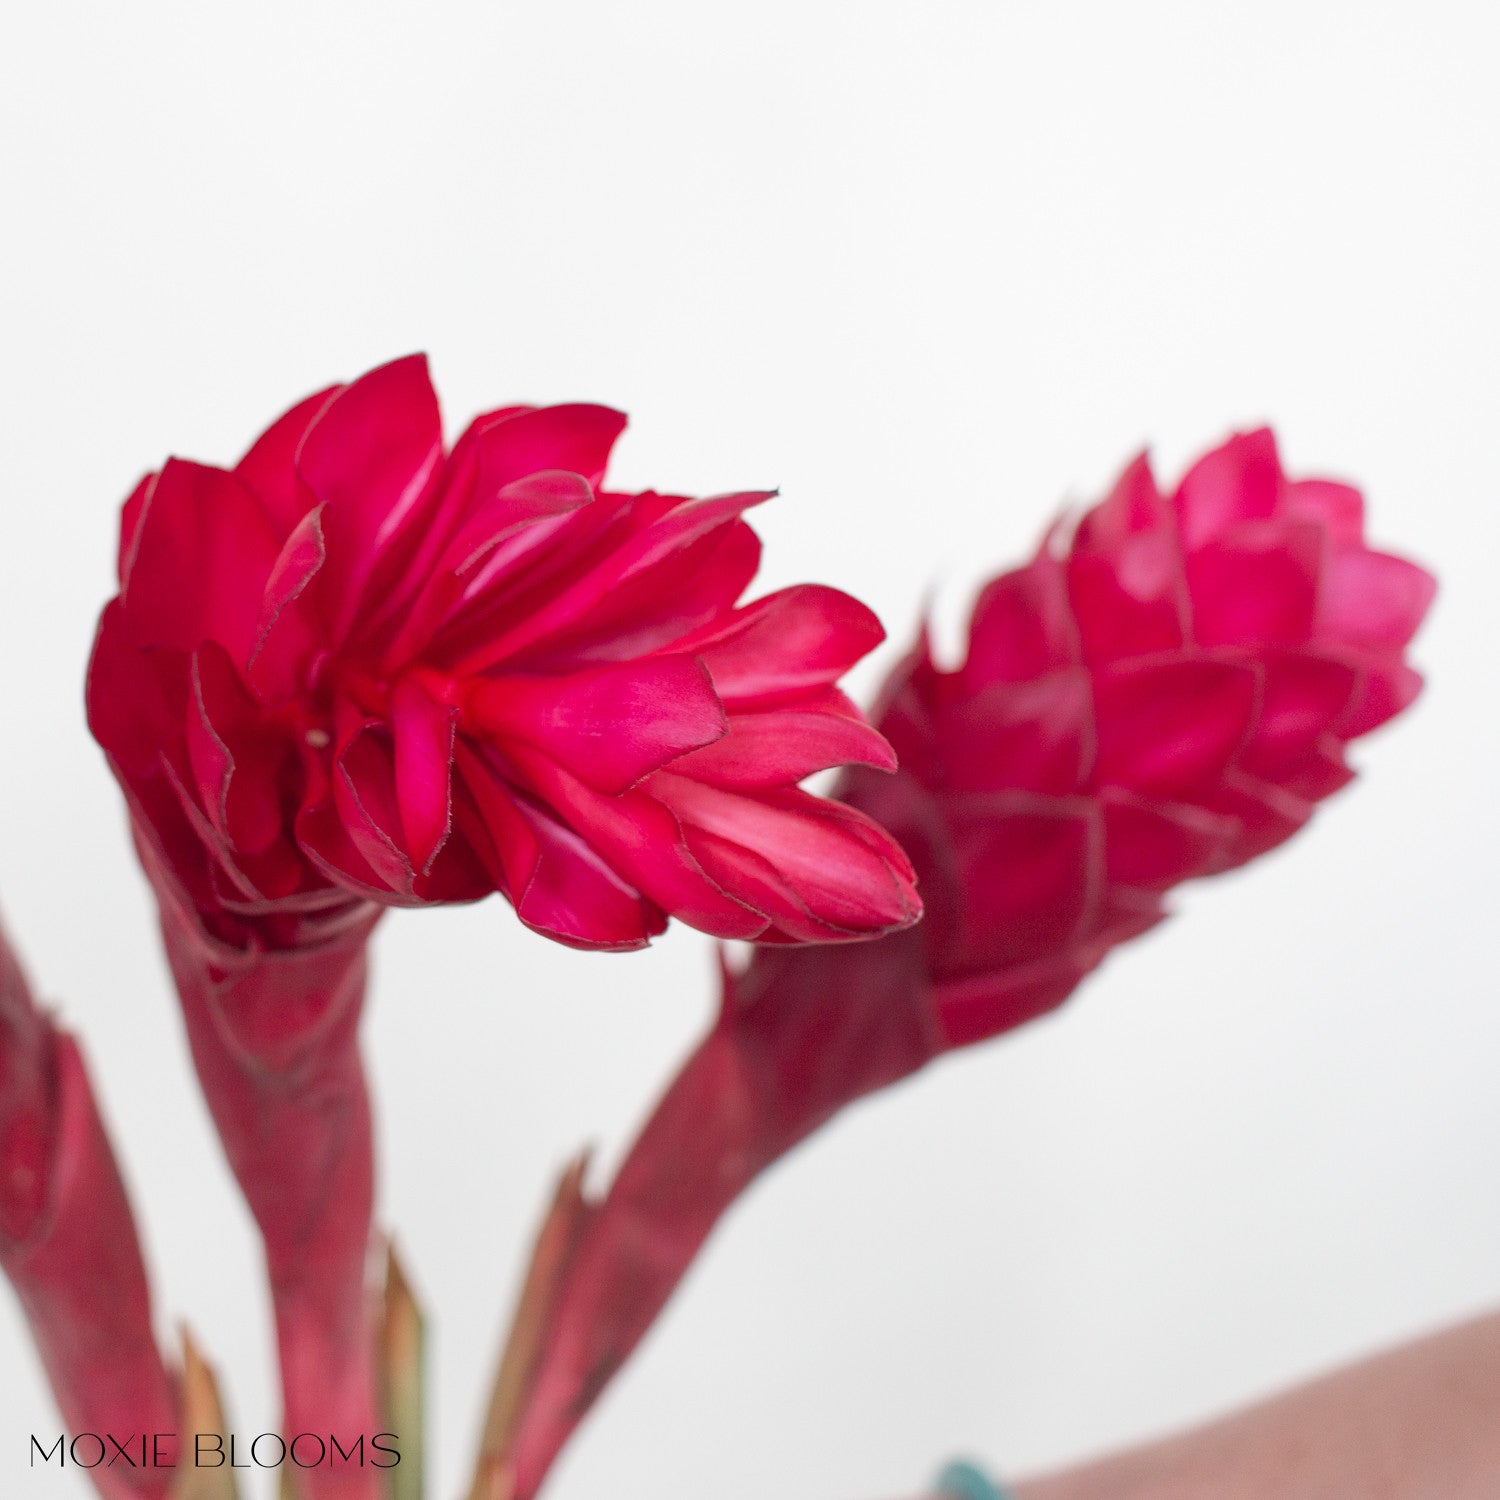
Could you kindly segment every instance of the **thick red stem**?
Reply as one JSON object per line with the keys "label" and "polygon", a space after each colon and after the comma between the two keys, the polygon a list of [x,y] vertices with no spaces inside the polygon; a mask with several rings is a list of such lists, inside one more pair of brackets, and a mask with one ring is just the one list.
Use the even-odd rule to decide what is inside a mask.
{"label": "thick red stem", "polygon": [[[104,1452],[89,1473],[104,1500],[163,1500],[172,1470],[147,1463],[152,1434],[164,1434],[158,1453],[164,1464],[175,1460],[176,1392],[154,1338],[148,1286],[140,1244],[124,1188],[77,1045],[35,1007],[21,972],[0,932],[0,1263],[16,1291],[69,1434],[115,1437],[127,1453]],[[96,1440],[83,1437],[76,1458],[89,1465],[96,1459]]]}
{"label": "thick red stem", "polygon": [[[363,904],[304,932],[307,939],[290,948],[235,947],[211,935],[160,886],[164,938],[199,1079],[233,1171],[262,1234],[277,1328],[287,1442],[303,1431],[336,1438],[346,1451],[379,1433],[373,1312],[365,1281],[373,1207],[373,1149],[370,1108],[357,1034],[366,981],[368,939],[381,909]],[[307,1500],[382,1500],[381,1470],[370,1467],[346,1462],[298,1471]]]}
{"label": "thick red stem", "polygon": [[722,1215],[758,1175],[846,1104],[914,1072],[941,1049],[929,1026],[925,965],[919,933],[905,932],[876,942],[845,947],[762,950],[742,980],[726,979],[721,1016],[670,1086],[630,1151],[604,1200],[590,1214],[565,1272],[513,1444],[514,1496],[526,1500],[535,1494],[563,1445],[655,1320]]}

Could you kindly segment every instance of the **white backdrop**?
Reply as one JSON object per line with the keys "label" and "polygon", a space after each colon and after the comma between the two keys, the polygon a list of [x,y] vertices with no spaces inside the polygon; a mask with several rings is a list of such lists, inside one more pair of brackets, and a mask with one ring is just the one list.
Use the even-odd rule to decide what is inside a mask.
{"label": "white backdrop", "polygon": [[[1376,537],[1433,565],[1444,590],[1417,652],[1432,684],[1417,713],[1357,751],[1367,775],[1295,843],[1246,873],[1185,893],[1179,917],[1114,960],[1059,1017],[945,1064],[854,1112],[769,1177],[739,1209],[555,1476],[557,1500],[612,1494],[731,1500],[860,1500],[915,1489],[952,1449],[975,1449],[1012,1474],[1171,1425],[1500,1298],[1500,1034],[1489,936],[1496,876],[1496,399],[1500,399],[1495,9],[1483,4],[691,3],[69,3],[7,7],[0,34],[4,454],[0,508],[0,900],[38,986],[84,1035],[148,1232],[166,1332],[185,1317],[227,1374],[237,1431],[274,1430],[277,1418],[256,1252],[195,1089],[113,784],[83,725],[80,681],[97,609],[110,592],[117,503],[167,452],[226,462],[292,398],[416,347],[429,350],[450,426],[509,400],[599,399],[633,414],[617,477],[699,492],[774,484],[763,587],[816,577],[857,592],[904,638],[930,584],[950,629],[974,580],[1018,556],[1059,500],[1094,497],[1138,445],[1153,441],[1165,478],[1232,427],[1273,419],[1294,469],[1350,474],[1367,487]],[[396,914],[380,941],[367,1044],[381,1105],[382,1199],[432,1313],[437,1497],[457,1491],[525,1240],[559,1161],[591,1137],[610,1159],[709,1007],[711,945],[683,928],[643,956],[591,958],[546,945],[495,900],[467,911]],[[85,1486],[25,1468],[28,1435],[58,1426],[12,1298],[0,1292],[0,1491],[72,1500]]]}

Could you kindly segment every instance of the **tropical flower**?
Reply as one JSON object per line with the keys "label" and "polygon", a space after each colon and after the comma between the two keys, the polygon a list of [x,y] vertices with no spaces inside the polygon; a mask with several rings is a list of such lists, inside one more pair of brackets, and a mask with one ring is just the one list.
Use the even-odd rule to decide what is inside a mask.
{"label": "tropical flower", "polygon": [[1278,845],[1307,823],[1317,803],[1352,780],[1345,747],[1410,705],[1422,681],[1403,656],[1434,595],[1434,579],[1417,565],[1366,546],[1359,491],[1329,480],[1287,480],[1268,429],[1236,436],[1195,463],[1169,498],[1160,494],[1144,455],[1128,467],[1108,497],[1069,528],[1055,527],[1030,565],[994,580],[976,602],[964,664],[952,673],[934,667],[924,639],[889,684],[878,720],[904,761],[900,785],[885,789],[861,777],[847,795],[910,841],[928,844],[923,878],[934,883],[925,944],[934,989],[933,1012],[943,1043],[954,1046],[1005,1029],[1059,1002],[1112,947],[1162,919],[1165,891],[1186,880],[1231,869]]}
{"label": "tropical flower", "polygon": [[139,485],[123,508],[118,595],[101,619],[88,688],[90,722],[128,793],[137,825],[199,912],[250,917],[314,910],[353,896],[389,905],[472,900],[498,889],[530,927],[574,947],[640,948],[674,916],[720,937],[830,942],[908,926],[919,911],[910,867],[891,837],[859,812],[800,790],[799,781],[834,764],[895,765],[888,747],[834,684],[883,634],[871,613],[844,593],[810,584],[737,605],[758,566],[759,543],[742,516],[765,492],[700,499],[605,489],[604,468],[626,419],[602,406],[510,407],[479,417],[445,453],[438,407],[422,357],[406,358],[305,400],[272,425],[231,471],[173,459]]}
{"label": "tropical flower", "polygon": [[1345,746],[1410,705],[1421,683],[1404,654],[1433,597],[1434,581],[1422,568],[1364,544],[1360,494],[1342,483],[1285,478],[1268,430],[1236,436],[1195,464],[1169,499],[1158,491],[1145,457],[1133,462],[1107,499],[1073,524],[1055,524],[1030,564],[995,579],[978,598],[961,667],[940,671],[923,638],[887,684],[875,720],[901,756],[894,778],[850,773],[841,794],[898,836],[918,868],[927,912],[921,926],[857,947],[759,950],[741,975],[725,971],[721,1013],[658,1105],[602,1200],[572,1206],[569,1253],[542,1294],[546,1329],[533,1337],[527,1397],[498,1440],[512,1496],[529,1500],[572,1430],[647,1330],[721,1215],[759,1173],[854,1099],[909,1075],[940,1053],[1005,1031],[1058,1005],[1113,947],[1161,921],[1171,886],[1243,864],[1304,827],[1317,803],[1350,781]]}
{"label": "tropical flower", "polygon": [[[374,1431],[378,1399],[365,1275],[373,1196],[372,1117],[357,1041],[371,931],[384,908],[507,895],[525,924],[573,947],[640,948],[674,915],[716,935],[779,943],[856,939],[911,924],[919,913],[910,864],[888,834],[863,814],[799,789],[804,777],[845,762],[891,770],[892,752],[834,684],[882,635],[874,616],[847,595],[811,584],[738,605],[758,563],[759,543],[742,516],[764,493],[701,500],[605,490],[603,472],[625,418],[600,406],[511,407],[479,417],[447,452],[425,360],[413,356],[306,399],[273,424],[231,471],[173,459],[139,485],[123,507],[118,596],[103,611],[88,680],[89,721],[125,791],[205,1097],[265,1246],[275,1312],[287,1431]],[[310,1500],[376,1500],[380,1474],[350,1469],[305,1474]]]}

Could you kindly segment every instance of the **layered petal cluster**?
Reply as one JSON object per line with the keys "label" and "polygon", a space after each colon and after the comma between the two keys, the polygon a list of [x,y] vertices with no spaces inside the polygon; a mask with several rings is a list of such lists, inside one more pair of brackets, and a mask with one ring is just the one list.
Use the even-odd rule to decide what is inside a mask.
{"label": "layered petal cluster", "polygon": [[[175,1384],[155,1344],[147,1279],[134,1221],[77,1043],[37,1008],[4,933],[0,931],[0,1265],[15,1289],[68,1431],[73,1435],[161,1433],[163,1462],[175,1462],[178,1405]],[[105,1500],[164,1500],[170,1469],[101,1464],[91,1475]],[[86,1463],[93,1459],[92,1439],[84,1439],[79,1451]]]}
{"label": "layered petal cluster", "polygon": [[1111,947],[1160,921],[1170,886],[1238,866],[1284,841],[1308,821],[1316,803],[1351,780],[1345,747],[1409,705],[1422,681],[1403,656],[1433,597],[1435,582],[1420,566],[1366,546],[1359,491],[1325,479],[1288,480],[1268,429],[1236,436],[1195,463],[1172,494],[1160,492],[1144,455],[1128,467],[1108,497],[1071,527],[1054,527],[1029,565],[993,580],[976,602],[965,663],[954,673],[937,670],[923,641],[890,683],[878,721],[904,763],[899,786],[855,780],[848,794],[917,849],[929,889],[926,934],[937,1024],[947,1046],[1000,1031],[1060,1001]]}
{"label": "layered petal cluster", "polygon": [[519,1500],[533,1496],[569,1435],[650,1326],[721,1216],[759,1173],[853,1100],[909,1075],[945,1051],[990,1037],[1056,1007],[1113,947],[1159,922],[1170,886],[1237,866],[1280,843],[1307,822],[1316,803],[1351,779],[1344,748],[1409,705],[1421,683],[1403,655],[1434,594],[1425,570],[1365,545],[1359,493],[1332,481],[1286,479],[1269,431],[1238,435],[1199,461],[1170,496],[1161,494],[1143,457],[1128,468],[1110,495],[1071,526],[1053,526],[1033,561],[992,581],[976,603],[964,665],[951,673],[935,667],[924,639],[891,676],[874,719],[901,757],[895,777],[850,773],[840,793],[898,836],[918,869],[927,914],[919,926],[862,946],[758,950],[743,975],[725,974],[721,1013],[671,1084],[603,1197],[573,1213],[571,1249],[555,1281],[528,1391],[502,1453]]}
{"label": "layered petal cluster", "polygon": [[447,452],[425,360],[413,356],[305,400],[275,423],[231,471],[174,460],[142,482],[123,509],[118,597],[104,610],[89,677],[89,720],[127,789],[138,822],[198,911],[251,917],[318,909],[355,896],[388,905],[470,900],[500,890],[530,927],[575,947],[639,948],[674,916],[722,938],[828,942],[907,926],[918,914],[910,867],[889,835],[857,811],[813,797],[797,783],[830,765],[894,766],[889,748],[835,685],[840,675],[882,638],[877,620],[852,598],[820,585],[791,588],[739,606],[758,563],[759,543],[742,515],[766,493],[699,499],[605,489],[604,470],[625,418],[600,406],[511,407],[478,417]]}

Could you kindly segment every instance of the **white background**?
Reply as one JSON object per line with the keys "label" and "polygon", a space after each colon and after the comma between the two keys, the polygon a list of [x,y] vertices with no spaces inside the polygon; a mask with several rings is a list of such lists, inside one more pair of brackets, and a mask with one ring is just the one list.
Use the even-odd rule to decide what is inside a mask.
{"label": "white background", "polygon": [[[1366,775],[1293,844],[1247,873],[1182,894],[1180,917],[1115,959],[1058,1018],[954,1060],[850,1114],[762,1184],[736,1213],[556,1475],[557,1499],[647,1494],[667,1500],[857,1500],[914,1490],[953,1449],[975,1450],[1012,1474],[1155,1431],[1500,1299],[1500,1024],[1493,978],[1497,584],[1497,22],[1489,5],[672,3],[193,4],[17,4],[0,24],[4,451],[0,469],[0,901],[37,982],[85,1037],[148,1232],[165,1333],[185,1317],[226,1372],[238,1431],[275,1430],[276,1412],[256,1251],[195,1090],[115,790],[82,722],[81,677],[96,612],[110,592],[117,503],[168,452],[224,463],[294,397],[416,347],[429,350],[452,432],[476,410],[518,400],[597,399],[631,411],[616,477],[699,492],[780,484],[784,497],[761,513],[766,587],[816,577],[861,594],[904,638],[930,585],[950,630],[973,581],[1020,555],[1057,502],[1095,497],[1139,444],[1153,442],[1165,477],[1232,428],[1272,418],[1294,470],[1353,475],[1368,489],[1376,537],[1433,565],[1444,593],[1417,650],[1432,685],[1415,715],[1357,750]],[[463,911],[395,915],[381,938],[367,1040],[380,1105],[381,1199],[432,1313],[437,1497],[457,1491],[524,1243],[557,1164],[587,1138],[612,1157],[709,1008],[711,945],[679,929],[646,956],[590,958],[547,945],[495,901]],[[28,1435],[58,1426],[11,1297],[0,1293],[0,1491],[77,1498],[83,1484],[24,1470]]]}

